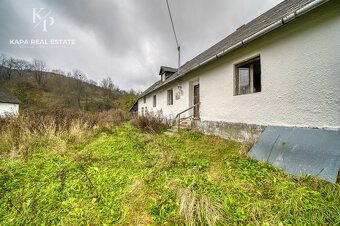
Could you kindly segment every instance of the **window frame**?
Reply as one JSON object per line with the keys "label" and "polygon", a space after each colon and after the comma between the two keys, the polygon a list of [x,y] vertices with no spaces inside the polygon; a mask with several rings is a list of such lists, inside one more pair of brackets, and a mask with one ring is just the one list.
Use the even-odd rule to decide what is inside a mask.
{"label": "window frame", "polygon": [[153,107],[156,107],[157,102],[156,95],[153,95]]}
{"label": "window frame", "polygon": [[[255,56],[251,57],[239,62],[235,64],[234,65],[234,88],[233,90],[234,96],[238,96],[243,95],[258,93],[262,91],[262,75],[261,77],[262,71],[261,62],[261,58],[260,54]],[[249,75],[248,82],[248,90],[244,93],[241,92],[240,87],[240,69],[245,69],[247,68],[248,70],[248,77]],[[255,86],[254,85],[255,77],[254,68],[254,64],[258,62],[259,64],[259,73],[260,71],[259,80],[259,91],[254,91]]]}
{"label": "window frame", "polygon": [[[174,102],[173,89],[168,89],[167,92],[167,105],[173,105]],[[171,98],[169,97],[171,96]],[[170,94],[171,92],[171,95]]]}

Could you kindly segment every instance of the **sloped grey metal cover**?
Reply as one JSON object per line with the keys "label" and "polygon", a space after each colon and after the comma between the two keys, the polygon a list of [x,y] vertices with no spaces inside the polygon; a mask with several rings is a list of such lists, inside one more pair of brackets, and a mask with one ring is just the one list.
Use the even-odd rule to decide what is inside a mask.
{"label": "sloped grey metal cover", "polygon": [[322,179],[333,182],[336,182],[337,177],[340,164],[340,131],[316,129],[287,127],[273,126],[268,126],[259,138],[247,155],[262,162],[268,162],[277,167],[281,168],[287,173],[299,176],[305,174],[310,174]]}

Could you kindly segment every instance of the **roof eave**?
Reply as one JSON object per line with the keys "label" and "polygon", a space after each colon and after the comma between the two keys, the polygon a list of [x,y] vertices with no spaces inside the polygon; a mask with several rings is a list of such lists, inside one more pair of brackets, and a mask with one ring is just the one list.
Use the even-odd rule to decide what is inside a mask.
{"label": "roof eave", "polygon": [[0,103],[11,104],[21,104],[21,101],[15,102],[5,101],[7,102],[1,101],[0,102]]}
{"label": "roof eave", "polygon": [[[165,85],[172,82],[197,69],[217,59],[218,58],[223,56],[239,48],[244,45],[245,45],[282,26],[302,15],[320,6],[329,1],[330,0],[316,0],[309,3],[277,21],[257,32],[228,48],[213,56],[194,66],[190,69],[179,75],[171,79],[171,77],[161,85],[155,89],[148,92],[138,97],[138,99],[142,98],[147,95],[161,88]],[[183,70],[178,70],[181,71]],[[175,72],[178,73],[180,72]]]}

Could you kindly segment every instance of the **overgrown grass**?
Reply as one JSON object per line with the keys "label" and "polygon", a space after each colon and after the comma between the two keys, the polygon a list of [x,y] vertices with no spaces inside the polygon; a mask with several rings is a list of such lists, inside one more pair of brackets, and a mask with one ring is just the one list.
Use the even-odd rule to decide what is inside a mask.
{"label": "overgrown grass", "polygon": [[121,126],[112,127],[110,131],[106,130],[97,137],[80,146],[75,143],[61,147],[52,143],[25,155],[11,159],[9,154],[3,154],[0,159],[0,224],[136,224],[181,224],[193,225],[202,224],[206,225],[251,224],[301,224],[334,225],[340,221],[339,185],[315,179],[308,176],[299,178],[285,174],[278,168],[249,159],[245,155],[246,146],[235,142],[193,132],[187,132],[178,137],[169,137],[163,134],[148,134],[125,123]]}
{"label": "overgrown grass", "polygon": [[113,109],[108,111],[97,113],[91,113],[80,110],[74,109],[57,108],[52,110],[36,111],[24,111],[17,117],[0,118],[0,154],[11,153],[12,158],[18,155],[25,155],[43,148],[51,148],[56,145],[60,145],[64,146],[66,142],[73,142],[79,144],[86,142],[89,138],[93,137],[99,132],[106,129],[110,129],[108,125],[118,125],[127,119],[127,115],[122,111]]}
{"label": "overgrown grass", "polygon": [[150,115],[152,114],[149,114],[145,115],[134,118],[130,121],[133,126],[140,128],[143,132],[156,133],[164,132],[165,131],[171,126],[172,122],[171,120],[158,116]]}

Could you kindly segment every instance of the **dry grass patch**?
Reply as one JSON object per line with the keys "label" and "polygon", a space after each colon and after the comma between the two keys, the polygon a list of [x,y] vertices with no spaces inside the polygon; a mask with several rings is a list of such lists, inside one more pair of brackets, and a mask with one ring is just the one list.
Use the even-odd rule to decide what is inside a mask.
{"label": "dry grass patch", "polygon": [[212,202],[210,198],[206,196],[199,195],[196,193],[187,189],[179,189],[179,197],[180,203],[179,212],[184,219],[188,225],[215,225],[217,221],[223,219],[222,213],[222,205],[216,202]]}
{"label": "dry grass patch", "polygon": [[[0,118],[0,154],[10,153],[12,157],[24,155],[42,148],[54,146],[59,147],[63,145],[62,142],[69,141],[79,143],[85,142],[106,127],[109,123],[114,125],[118,125],[123,121],[127,119],[126,114],[119,110],[110,110],[106,112],[96,113],[95,114],[78,110],[59,108],[47,111],[23,111],[16,117]],[[96,126],[98,130],[93,130]]]}
{"label": "dry grass patch", "polygon": [[142,131],[153,133],[158,133],[166,131],[170,126],[172,124],[171,120],[158,116],[148,115],[144,115],[146,116],[140,116],[131,120],[131,125],[132,125],[141,129],[142,129]]}

